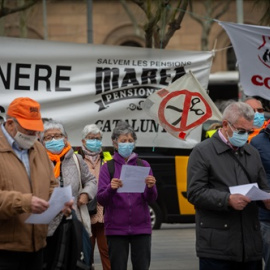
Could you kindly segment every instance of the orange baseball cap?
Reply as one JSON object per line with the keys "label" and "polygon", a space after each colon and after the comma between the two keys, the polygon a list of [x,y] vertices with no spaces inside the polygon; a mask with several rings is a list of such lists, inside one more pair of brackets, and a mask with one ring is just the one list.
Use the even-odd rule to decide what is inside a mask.
{"label": "orange baseball cap", "polygon": [[25,129],[36,131],[42,131],[44,130],[43,123],[40,112],[40,104],[36,101],[27,97],[21,97],[13,100],[10,104],[7,111],[7,115],[16,119],[21,126]]}

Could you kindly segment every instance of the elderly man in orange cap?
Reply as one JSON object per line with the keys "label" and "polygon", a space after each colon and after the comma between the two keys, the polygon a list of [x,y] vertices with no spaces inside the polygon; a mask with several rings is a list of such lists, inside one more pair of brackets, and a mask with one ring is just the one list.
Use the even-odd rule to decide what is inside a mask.
{"label": "elderly man in orange cap", "polygon": [[[0,269],[25,270],[41,270],[43,259],[43,249],[46,245],[47,225],[37,224],[26,224],[25,221],[31,213],[39,214],[48,209],[49,205],[48,200],[53,188],[57,186],[50,161],[44,148],[37,140],[37,133],[43,130],[43,123],[41,118],[39,102],[26,97],[17,98],[10,103],[7,112],[6,120],[0,127],[0,184],[1,188],[0,193]],[[69,204],[64,211],[68,211]]]}

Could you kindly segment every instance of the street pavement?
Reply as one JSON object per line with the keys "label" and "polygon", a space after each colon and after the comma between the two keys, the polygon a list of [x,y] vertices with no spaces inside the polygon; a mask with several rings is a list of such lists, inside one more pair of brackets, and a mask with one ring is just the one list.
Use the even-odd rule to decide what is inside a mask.
{"label": "street pavement", "polygon": [[[195,252],[195,224],[162,224],[161,230],[154,230],[152,236],[152,258],[151,263],[150,270],[198,270],[198,259]],[[97,248],[95,250],[95,270],[102,270],[102,266],[100,260]],[[132,270],[132,268],[129,260],[128,270]]]}

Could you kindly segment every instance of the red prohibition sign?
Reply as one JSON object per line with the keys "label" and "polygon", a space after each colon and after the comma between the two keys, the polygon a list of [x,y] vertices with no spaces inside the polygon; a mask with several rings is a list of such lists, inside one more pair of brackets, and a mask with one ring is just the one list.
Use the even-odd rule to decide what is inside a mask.
{"label": "red prohibition sign", "polygon": [[[158,112],[158,116],[161,123],[162,123],[173,131],[177,132],[184,131],[188,130],[196,126],[201,124],[205,121],[212,116],[212,112],[211,108],[204,98],[200,93],[195,92],[191,92],[185,89],[186,90],[175,91],[169,94],[161,101]],[[183,107],[181,120],[178,127],[175,126],[168,122],[165,117],[165,109],[166,105],[169,101],[175,97],[179,96],[181,95],[185,95],[185,99],[183,103]],[[199,98],[201,103],[202,101],[205,106],[205,112],[200,118],[189,125],[187,125],[188,114],[194,112],[190,111],[190,110],[192,106],[191,104],[193,96]]]}

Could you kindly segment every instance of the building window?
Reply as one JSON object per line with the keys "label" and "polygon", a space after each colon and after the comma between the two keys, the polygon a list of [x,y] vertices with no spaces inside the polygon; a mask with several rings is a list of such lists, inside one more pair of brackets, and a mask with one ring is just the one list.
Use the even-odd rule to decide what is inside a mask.
{"label": "building window", "polygon": [[138,47],[142,47],[140,43],[139,43],[135,41],[130,40],[123,42],[119,45],[122,46]]}

